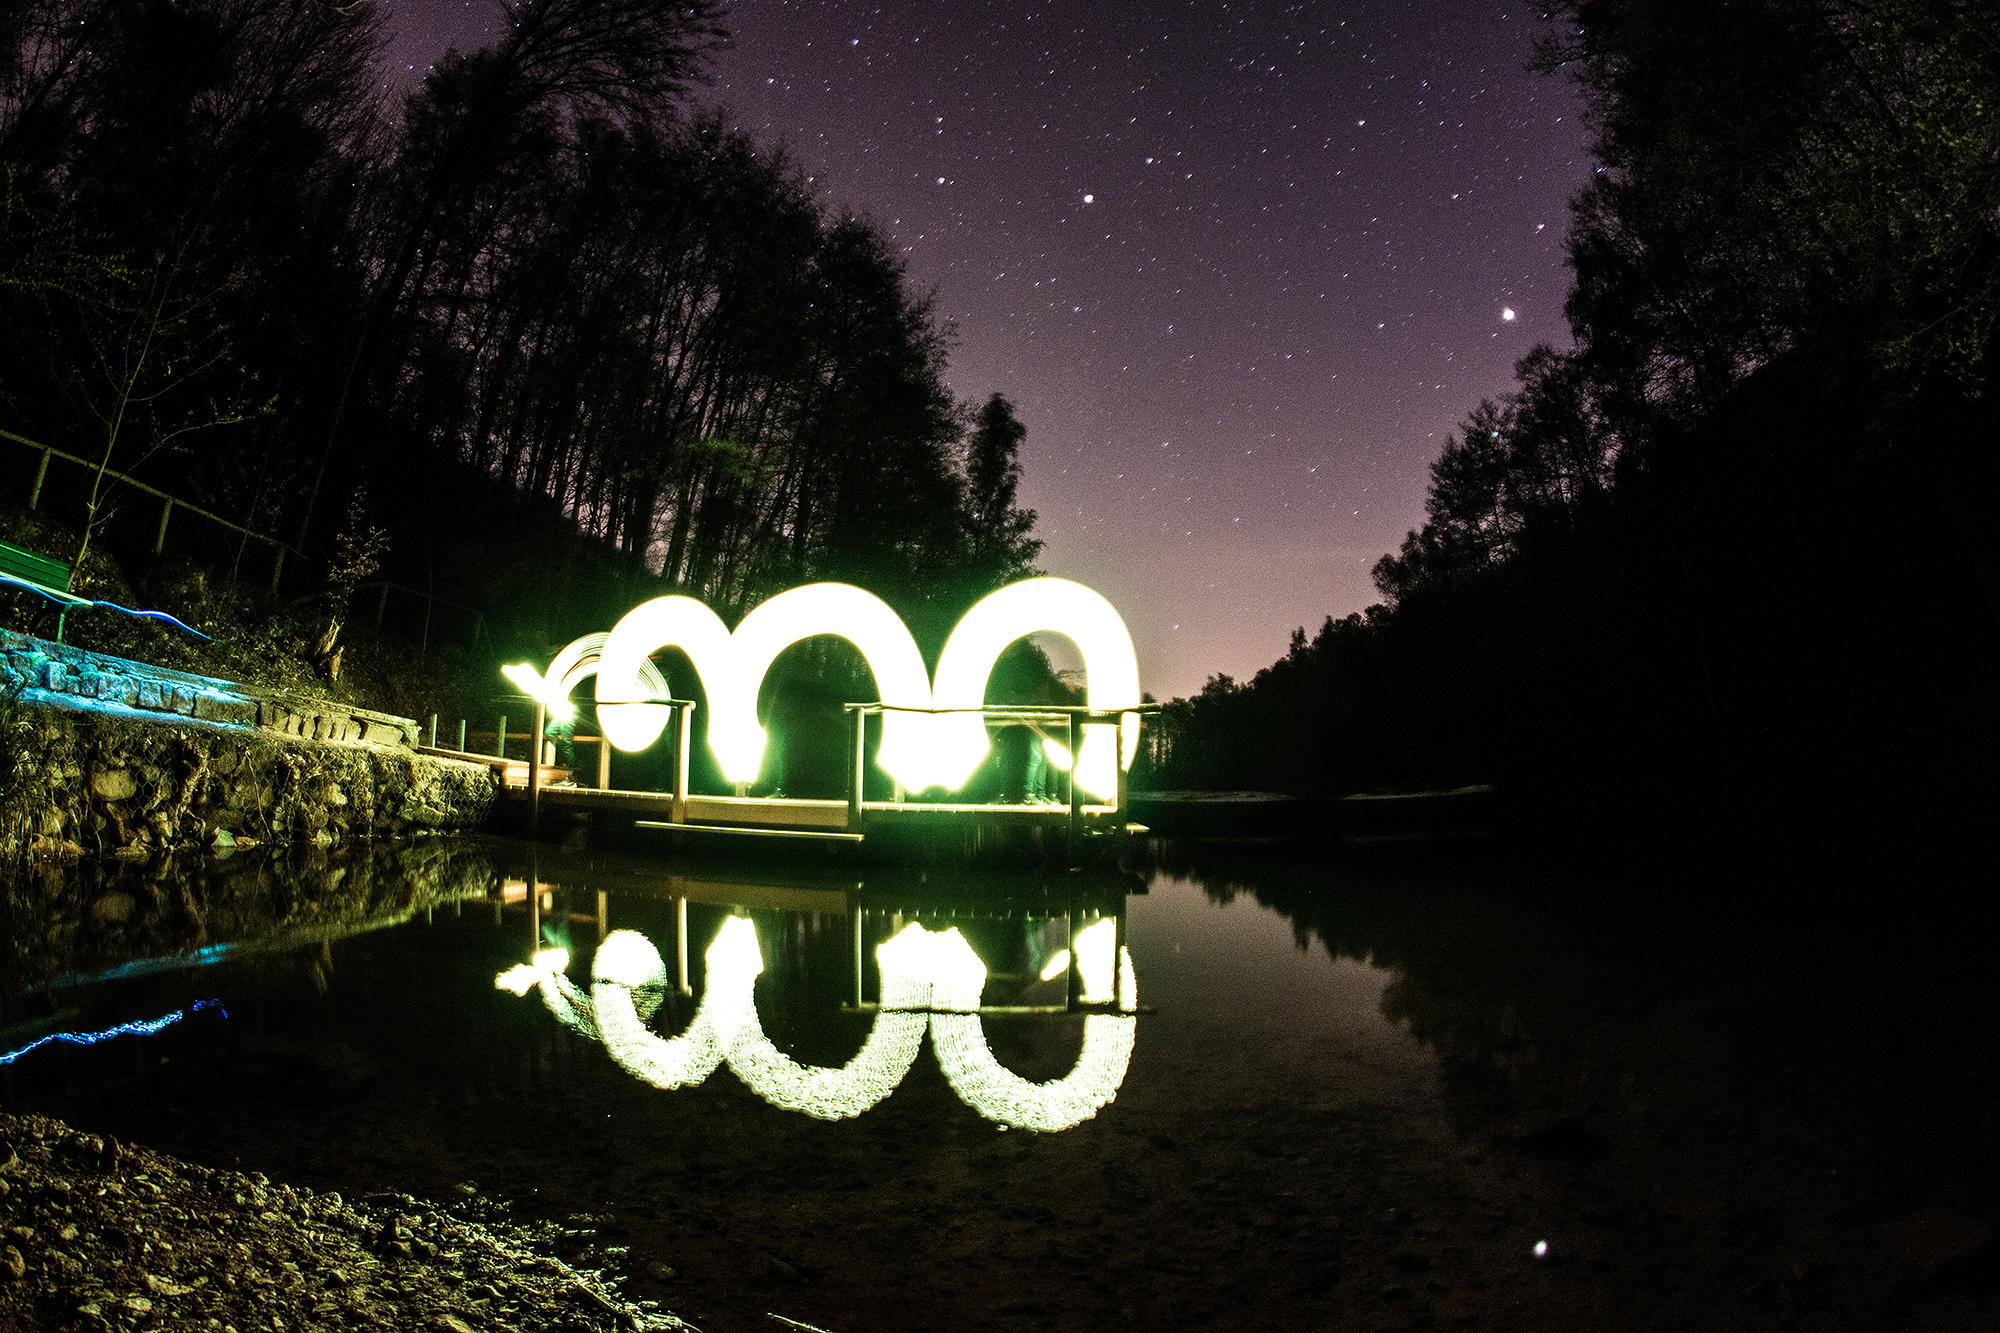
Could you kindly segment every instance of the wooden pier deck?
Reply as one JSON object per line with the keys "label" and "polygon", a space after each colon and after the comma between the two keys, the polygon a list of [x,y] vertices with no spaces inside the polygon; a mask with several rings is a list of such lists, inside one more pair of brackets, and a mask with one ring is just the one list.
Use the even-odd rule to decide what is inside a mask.
{"label": "wooden pier deck", "polygon": [[[848,705],[854,747],[846,799],[814,799],[700,794],[689,791],[690,702],[675,700],[676,790],[666,792],[612,789],[608,785],[608,754],[601,738],[573,738],[598,744],[597,786],[576,785],[568,769],[504,757],[437,747],[419,747],[422,753],[485,765],[495,772],[503,799],[526,804],[528,826],[534,828],[543,810],[562,809],[632,814],[638,827],[753,836],[859,842],[873,831],[941,830],[953,827],[1044,827],[1067,831],[1073,838],[1101,832],[1144,831],[1141,826],[1125,824],[1126,795],[1122,768],[1114,801],[1090,800],[1073,787],[1064,803],[978,803],[858,799],[864,780],[864,721],[869,713],[882,711],[883,705]],[[1095,711],[1085,708],[996,708],[985,711],[1001,722],[1057,721],[1069,728],[1070,753],[1076,753],[1084,724],[1116,724],[1125,713],[1157,710],[1145,704],[1138,709]],[[537,706],[529,753],[542,749],[543,715]]]}

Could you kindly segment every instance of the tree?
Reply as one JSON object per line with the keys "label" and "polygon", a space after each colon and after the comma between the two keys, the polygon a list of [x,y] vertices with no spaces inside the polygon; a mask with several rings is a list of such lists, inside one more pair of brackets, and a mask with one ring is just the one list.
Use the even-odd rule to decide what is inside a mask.
{"label": "tree", "polygon": [[1032,575],[1043,543],[1030,535],[1036,521],[1035,511],[1020,508],[1015,501],[1022,471],[1017,453],[1026,437],[1026,428],[1016,417],[1011,402],[995,392],[979,411],[965,454],[969,539],[968,572],[971,579],[984,588],[993,590]]}

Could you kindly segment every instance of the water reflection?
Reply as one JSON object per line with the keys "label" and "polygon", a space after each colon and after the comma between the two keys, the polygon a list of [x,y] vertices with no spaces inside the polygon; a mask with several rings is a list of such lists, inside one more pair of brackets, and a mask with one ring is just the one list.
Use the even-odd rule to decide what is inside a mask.
{"label": "water reflection", "polygon": [[[741,914],[724,918],[705,951],[705,987],[686,1030],[663,1038],[646,1025],[662,1008],[671,982],[656,944],[640,931],[607,929],[608,895],[597,889],[599,939],[586,992],[568,978],[570,913],[557,914],[558,929],[537,928],[534,957],[499,974],[494,985],[522,996],[533,988],[556,1020],[603,1046],[619,1067],[656,1088],[670,1090],[701,1084],[725,1062],[742,1083],[772,1105],[827,1120],[854,1118],[880,1102],[908,1074],[927,1030],[945,1079],[966,1104],[1001,1125],[1050,1133],[1075,1127],[1115,1099],[1130,1062],[1137,1028],[1137,987],[1130,952],[1123,944],[1123,895],[1108,915],[1071,906],[1062,919],[992,910],[976,896],[923,893],[924,909],[934,916],[965,911],[965,924],[1003,925],[982,933],[1009,946],[1009,962],[1026,960],[1035,983],[1064,980],[1069,998],[1062,1004],[983,1004],[991,972],[958,923],[933,930],[895,910],[872,913],[895,932],[872,949],[879,998],[864,998],[870,907],[859,885],[839,898],[852,923],[852,1011],[874,1015],[859,1052],[839,1067],[802,1063],[781,1052],[765,1032],[753,992],[765,965],[754,920]],[[1068,1074],[1042,1082],[1025,1078],[996,1060],[983,1027],[988,1012],[1010,1016],[1084,1014],[1081,1051]],[[687,880],[661,877],[672,893],[675,992],[687,994]],[[795,898],[814,889],[706,882],[697,887],[728,900]],[[537,919],[556,892],[545,888],[537,867],[520,886],[519,898]],[[1069,944],[1042,963],[1050,927],[1068,924]],[[1008,973],[1002,981],[1020,983],[1027,977]],[[912,902],[907,886],[897,901]]]}
{"label": "water reflection", "polygon": [[494,867],[480,845],[448,838],[407,843],[368,845],[346,851],[244,852],[221,858],[199,855],[14,867],[0,877],[5,925],[0,931],[0,989],[10,1013],[32,994],[122,977],[210,964],[246,949],[317,955],[333,940],[398,923],[431,906],[489,893]]}
{"label": "water reflection", "polygon": [[[1635,860],[1558,875],[1474,849],[1281,860],[1244,848],[1158,849],[1159,863],[1124,879],[966,879],[923,871],[752,875],[720,862],[620,860],[503,843],[462,846],[443,884],[479,894],[381,929],[278,949],[242,944],[212,966],[145,971],[25,995],[92,1031],[220,995],[230,1014],[86,1049],[43,1047],[0,1072],[9,1103],[205,1160],[358,1195],[385,1189],[447,1197],[470,1182],[574,1233],[649,1296],[717,1333],[770,1325],[768,1310],[825,1329],[1323,1327],[2000,1328],[2000,1156],[1991,1129],[2000,1094],[2000,1028],[1983,935],[1902,901],[1894,918],[1857,894],[1845,908],[1822,879],[1711,866],[1687,873]],[[121,963],[110,938],[181,940],[182,960],[222,943],[230,893],[158,879],[161,906],[129,867],[87,872],[29,926],[70,919],[74,943],[54,966],[96,976]],[[1076,1072],[1095,1018],[1125,1022],[1136,1035],[1113,1101],[1064,1133],[1028,1134],[974,1110],[939,1054],[959,1023],[1010,1077],[1041,1089]],[[339,884],[315,861],[303,883],[273,883],[275,941],[333,928],[329,892],[372,876],[352,921],[408,910],[403,867],[350,868]],[[756,1028],[716,1020],[708,1076],[664,1091],[637,1069],[728,1002]],[[1091,1009],[1105,921],[1123,937],[1146,1009]],[[928,949],[954,930],[986,972],[939,1003],[940,964],[897,954],[899,938]],[[125,925],[89,915],[90,904],[114,889],[135,900]],[[204,934],[187,934],[181,894],[207,904]],[[532,976],[523,997],[492,985],[519,965]],[[622,1022],[625,1060],[603,1039]]]}

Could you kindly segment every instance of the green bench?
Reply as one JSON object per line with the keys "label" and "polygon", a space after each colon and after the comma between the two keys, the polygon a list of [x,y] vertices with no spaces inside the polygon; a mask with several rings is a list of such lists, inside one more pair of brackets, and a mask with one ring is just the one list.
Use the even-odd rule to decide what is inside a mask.
{"label": "green bench", "polygon": [[68,564],[0,540],[0,573],[36,585],[37,589],[66,593],[71,569]]}
{"label": "green bench", "polygon": [[92,605],[90,599],[77,597],[67,591],[71,565],[0,540],[0,590],[26,585],[26,589],[56,603],[60,608],[57,618],[56,642],[63,642],[67,613],[73,607]]}
{"label": "green bench", "polygon": [[93,607],[117,611],[130,617],[154,620],[170,624],[205,642],[211,638],[163,611],[131,609],[112,602],[77,596],[66,590],[72,569],[70,565],[4,542],[0,542],[0,589],[19,588],[34,592],[59,606],[56,641],[62,643],[67,613],[79,607]]}

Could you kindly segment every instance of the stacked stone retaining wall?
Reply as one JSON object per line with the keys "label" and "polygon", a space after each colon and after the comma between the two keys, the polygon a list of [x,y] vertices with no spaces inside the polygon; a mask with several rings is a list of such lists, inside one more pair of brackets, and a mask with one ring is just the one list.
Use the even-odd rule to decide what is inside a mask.
{"label": "stacked stone retaining wall", "polygon": [[496,793],[494,775],[486,767],[416,753],[416,722],[331,701],[303,699],[0,633],[0,858],[141,855],[190,847],[280,842],[329,846],[347,839],[471,828],[485,819]]}

